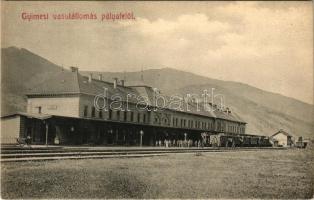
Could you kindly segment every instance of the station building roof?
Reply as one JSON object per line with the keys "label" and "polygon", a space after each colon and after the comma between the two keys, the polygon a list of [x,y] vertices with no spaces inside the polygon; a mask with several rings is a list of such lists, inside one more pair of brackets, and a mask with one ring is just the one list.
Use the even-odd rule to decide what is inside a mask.
{"label": "station building roof", "polygon": [[[146,85],[142,80],[136,83],[129,83],[125,85],[117,84],[115,89],[113,84],[115,83],[84,76],[79,73],[78,70],[63,70],[30,90],[26,95],[30,98],[40,96],[74,95],[82,94],[91,95],[93,96],[103,94],[106,87],[106,97],[110,98],[114,95],[118,95],[123,101],[127,101],[131,103],[139,103],[139,96],[141,102],[146,102],[147,106],[156,107],[156,90],[150,86]],[[201,101],[199,105],[194,102],[185,100],[182,98],[180,110],[171,108],[171,97],[163,94],[159,94],[164,97],[165,101],[163,108],[191,114],[223,119],[236,122],[245,123],[236,113],[220,109],[216,109],[216,106],[210,104],[204,105]]]}

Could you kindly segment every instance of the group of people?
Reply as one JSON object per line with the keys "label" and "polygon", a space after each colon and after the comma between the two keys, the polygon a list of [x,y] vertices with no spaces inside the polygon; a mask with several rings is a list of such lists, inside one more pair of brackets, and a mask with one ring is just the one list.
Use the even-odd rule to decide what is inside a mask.
{"label": "group of people", "polygon": [[196,147],[201,148],[199,147],[204,147],[204,142],[201,140],[196,140],[194,141],[190,139],[188,140],[170,140],[164,139],[163,141],[161,140],[156,140],[155,146],[158,147]]}

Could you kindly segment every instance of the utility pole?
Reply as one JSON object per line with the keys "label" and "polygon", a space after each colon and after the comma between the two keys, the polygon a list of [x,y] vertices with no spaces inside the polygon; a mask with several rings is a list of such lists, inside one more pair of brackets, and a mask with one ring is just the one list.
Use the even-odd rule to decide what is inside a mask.
{"label": "utility pole", "polygon": [[140,132],[140,147],[142,147],[142,138],[144,133],[142,129]]}

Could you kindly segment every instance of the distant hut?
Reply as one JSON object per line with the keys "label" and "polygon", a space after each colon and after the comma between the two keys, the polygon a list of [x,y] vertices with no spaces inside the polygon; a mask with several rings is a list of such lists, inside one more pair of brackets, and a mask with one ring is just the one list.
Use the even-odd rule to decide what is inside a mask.
{"label": "distant hut", "polygon": [[294,143],[294,139],[293,135],[281,129],[280,130],[271,136],[270,137],[270,141],[272,142],[273,146],[274,146],[291,147]]}
{"label": "distant hut", "polygon": [[311,141],[308,139],[303,139],[303,138],[301,135],[296,142],[295,145],[295,147],[300,148],[306,148],[307,144]]}

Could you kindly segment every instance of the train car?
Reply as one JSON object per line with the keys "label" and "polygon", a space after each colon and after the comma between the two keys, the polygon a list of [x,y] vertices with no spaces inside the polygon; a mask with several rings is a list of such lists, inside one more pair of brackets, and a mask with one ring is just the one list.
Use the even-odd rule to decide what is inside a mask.
{"label": "train car", "polygon": [[253,136],[251,136],[251,141],[250,146],[259,146],[259,137]]}
{"label": "train car", "polygon": [[242,145],[241,146],[245,147],[249,147],[251,143],[251,138],[250,137],[242,136]]}
{"label": "train car", "polygon": [[244,134],[240,135],[232,134],[218,133],[216,134],[211,134],[209,138],[209,142],[210,146],[215,147],[267,147],[271,146],[271,144],[268,137],[264,136],[250,135]]}
{"label": "train car", "polygon": [[260,137],[259,146],[264,147],[271,147],[272,145],[268,137],[264,136],[262,136]]}
{"label": "train car", "polygon": [[210,135],[210,137],[209,142],[210,146],[217,147],[234,147],[241,146],[242,142],[242,138],[239,136],[235,135],[217,134],[213,134],[215,135]]}

